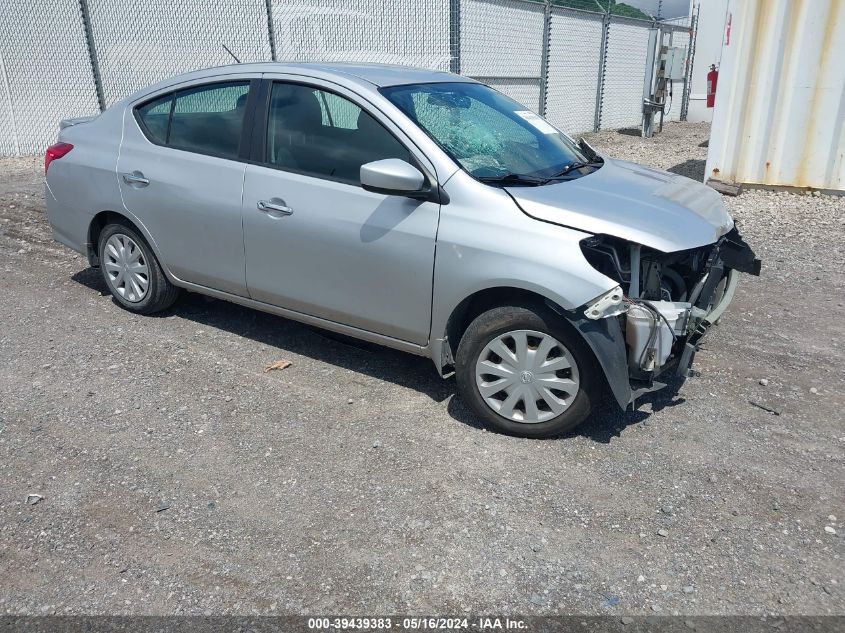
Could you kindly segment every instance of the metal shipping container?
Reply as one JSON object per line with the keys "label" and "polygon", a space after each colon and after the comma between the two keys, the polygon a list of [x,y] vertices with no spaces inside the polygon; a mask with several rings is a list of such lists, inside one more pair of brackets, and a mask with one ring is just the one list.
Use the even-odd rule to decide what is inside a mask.
{"label": "metal shipping container", "polygon": [[729,5],[706,169],[706,178],[727,183],[745,183],[839,191],[845,190],[845,25],[845,0],[730,0]]}

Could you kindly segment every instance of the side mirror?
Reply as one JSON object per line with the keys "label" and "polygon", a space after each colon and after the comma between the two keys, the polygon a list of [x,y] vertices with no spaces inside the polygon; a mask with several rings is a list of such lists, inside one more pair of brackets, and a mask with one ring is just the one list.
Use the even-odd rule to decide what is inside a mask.
{"label": "side mirror", "polygon": [[393,195],[413,197],[425,197],[429,193],[425,188],[425,178],[420,171],[408,163],[400,159],[391,158],[371,162],[360,166],[360,179],[362,188],[368,191],[389,195]]}

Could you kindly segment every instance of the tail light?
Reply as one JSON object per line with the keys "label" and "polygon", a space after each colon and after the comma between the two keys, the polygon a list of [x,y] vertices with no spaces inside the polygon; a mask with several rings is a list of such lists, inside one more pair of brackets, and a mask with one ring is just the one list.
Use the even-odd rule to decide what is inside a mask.
{"label": "tail light", "polygon": [[45,160],[44,165],[46,174],[50,164],[54,160],[61,158],[71,151],[74,147],[72,144],[59,142],[48,147],[45,154]]}

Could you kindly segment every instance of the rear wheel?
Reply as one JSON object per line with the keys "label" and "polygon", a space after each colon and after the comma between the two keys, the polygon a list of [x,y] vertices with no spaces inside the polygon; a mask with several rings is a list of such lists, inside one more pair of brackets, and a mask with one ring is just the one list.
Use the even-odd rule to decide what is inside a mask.
{"label": "rear wheel", "polygon": [[122,224],[109,224],[102,231],[99,238],[98,247],[100,266],[105,282],[116,301],[127,310],[143,314],[149,314],[163,310],[171,306],[178,297],[179,289],[171,284],[164,274],[155,256],[143,238],[134,229]]}
{"label": "rear wheel", "polygon": [[470,324],[460,341],[456,361],[456,375],[460,394],[490,428],[508,434],[533,438],[553,437],[572,430],[588,416],[598,398],[603,379],[592,353],[576,331],[559,316],[544,306],[500,306],[483,313]]}

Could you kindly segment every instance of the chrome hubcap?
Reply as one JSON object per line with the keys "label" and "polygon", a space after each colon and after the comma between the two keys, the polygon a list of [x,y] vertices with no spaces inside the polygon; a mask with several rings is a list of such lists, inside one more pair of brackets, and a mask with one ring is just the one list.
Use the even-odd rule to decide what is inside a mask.
{"label": "chrome hubcap", "polygon": [[111,236],[107,241],[104,250],[104,260],[102,264],[112,290],[127,301],[135,303],[143,300],[147,294],[149,286],[149,272],[147,262],[141,249],[130,237],[119,233]]}
{"label": "chrome hubcap", "polygon": [[548,421],[560,415],[571,405],[579,390],[579,377],[577,365],[568,349],[551,335],[531,330],[516,330],[500,335],[489,342],[478,357],[475,370],[477,388],[486,404],[498,414],[510,420],[522,423],[536,423]]}

